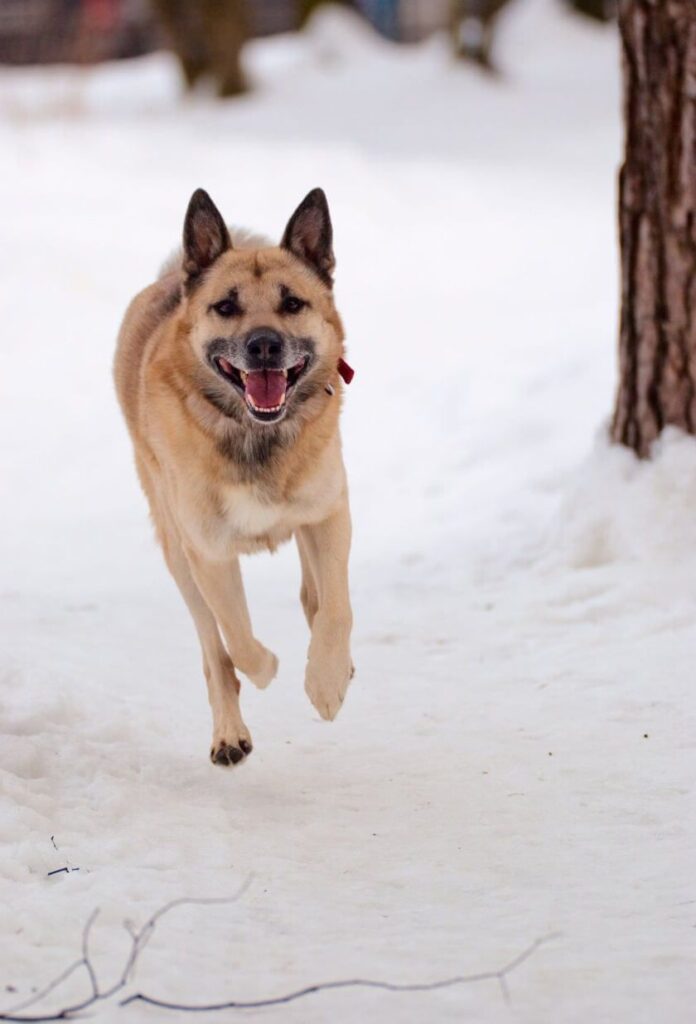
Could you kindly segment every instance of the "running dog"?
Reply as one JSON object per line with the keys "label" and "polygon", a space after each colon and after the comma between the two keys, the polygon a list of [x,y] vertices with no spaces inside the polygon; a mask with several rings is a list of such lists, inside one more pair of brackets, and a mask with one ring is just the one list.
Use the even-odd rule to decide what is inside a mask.
{"label": "running dog", "polygon": [[278,659],[253,636],[238,556],[263,550],[272,551],[294,535],[302,567],[301,601],[311,632],[305,681],[306,693],[323,719],[333,719],[341,708],[353,671],[350,649],[352,619],[348,583],[351,519],[339,429],[342,386],[353,374],[344,359],[344,331],[331,294],[334,263],[331,219],[323,190],[311,190],[289,220],[280,245],[230,230],[208,194],[200,189],[193,194],[186,213],[181,256],[131,302],[120,330],[114,369],[116,390],[134,446],[136,466],[168,567],[191,613],[200,641],[213,719],[212,762],[224,766],[242,763],[252,750],[252,739],[240,713],[238,669],[262,689],[276,676]]}

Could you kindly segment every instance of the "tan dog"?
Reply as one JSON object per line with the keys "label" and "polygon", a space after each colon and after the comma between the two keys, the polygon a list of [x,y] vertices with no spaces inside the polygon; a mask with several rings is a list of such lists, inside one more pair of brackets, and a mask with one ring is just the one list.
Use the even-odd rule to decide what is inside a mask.
{"label": "tan dog", "polygon": [[168,566],[191,612],[200,639],[213,719],[212,761],[220,765],[236,764],[252,751],[251,736],[240,715],[238,668],[258,687],[266,687],[277,673],[277,659],[253,635],[242,582],[238,555],[276,547],[295,534],[302,566],[301,599],[311,632],[304,688],[323,719],[333,719],[341,707],[352,673],[350,638],[352,619],[348,588],[348,562],[351,534],[348,494],[339,431],[344,332],[332,298],[332,229],[325,194],[318,188],[309,194],[291,217],[279,248],[250,237],[234,245],[223,219],[207,193],[199,189],[191,199],[185,219],[181,267],[167,272],[133,299],[121,328],[115,362],[116,389],[135,448],[136,464]]}

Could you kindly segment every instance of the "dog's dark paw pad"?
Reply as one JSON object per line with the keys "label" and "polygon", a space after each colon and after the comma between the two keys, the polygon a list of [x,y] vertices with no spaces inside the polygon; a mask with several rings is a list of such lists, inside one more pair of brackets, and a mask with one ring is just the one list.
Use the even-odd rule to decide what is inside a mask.
{"label": "dog's dark paw pad", "polygon": [[239,747],[222,742],[217,748],[212,747],[210,756],[213,763],[219,765],[224,766],[235,765],[244,759],[246,755],[250,753],[252,749],[252,744],[245,740],[241,740]]}

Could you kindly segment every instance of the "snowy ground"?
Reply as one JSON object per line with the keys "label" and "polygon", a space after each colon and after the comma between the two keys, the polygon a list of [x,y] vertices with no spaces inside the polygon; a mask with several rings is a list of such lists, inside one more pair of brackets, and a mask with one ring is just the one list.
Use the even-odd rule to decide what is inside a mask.
{"label": "snowy ground", "polygon": [[[416,49],[393,49],[333,12],[316,22],[309,37],[256,43],[248,57],[258,89],[239,103],[180,100],[173,62],[162,56],[92,73],[2,71],[0,82],[3,212],[0,391],[0,731],[1,1008],[19,1003],[79,955],[83,923],[96,906],[93,955],[104,986],[116,977],[127,947],[123,919],[139,924],[168,899],[230,895],[252,874],[250,887],[234,906],[182,907],[160,923],[128,990],[191,1003],[269,997],[312,982],[358,976],[410,982],[499,969],[538,938],[554,936],[508,976],[509,1004],[494,980],[423,994],[338,990],[250,1016],[293,1022],[684,1022],[693,1020],[695,924],[693,667],[696,633],[696,444],[669,436],[650,466],[608,448],[600,432],[612,402],[617,302],[613,185],[620,151],[617,43],[613,31],[587,27],[549,0],[525,0],[512,9],[501,31],[502,78],[494,82],[451,64],[442,39]],[[279,234],[295,203],[316,183],[327,189],[335,220],[339,298],[356,372],[343,424],[355,519],[353,573],[356,679],[337,722],[320,722],[301,689],[307,635],[299,609],[294,551],[247,561],[246,574],[256,633],[281,656],[279,679],[263,694],[245,686],[242,703],[256,746],[245,769],[228,774],[208,764],[209,715],[193,629],[154,545],[109,379],[114,336],[125,304],[176,242],[189,193],[203,184],[230,218]],[[153,1022],[186,1017],[111,1002],[98,1019]],[[76,976],[41,1007],[60,1007],[88,992],[87,978]]]}

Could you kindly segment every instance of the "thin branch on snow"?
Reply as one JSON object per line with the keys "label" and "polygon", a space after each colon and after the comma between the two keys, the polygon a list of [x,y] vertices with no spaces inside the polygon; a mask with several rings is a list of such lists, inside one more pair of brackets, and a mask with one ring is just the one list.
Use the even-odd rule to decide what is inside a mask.
{"label": "thin branch on snow", "polygon": [[[246,891],[251,881],[250,876],[234,896],[227,898],[182,898],[169,902],[154,913],[139,930],[134,930],[127,921],[123,924],[131,939],[131,946],[123,968],[117,980],[110,987],[101,990],[89,951],[90,934],[100,908],[95,909],[89,917],[84,927],[82,937],[82,956],[67,968],[43,989],[26,1000],[4,1012],[0,1012],[0,1021],[17,1022],[45,1022],[67,1020],[98,1003],[111,999],[126,986],[141,954],[154,931],[157,923],[163,916],[182,905],[208,905],[229,904],[237,901]],[[91,992],[89,996],[56,1012],[34,1015],[28,1015],[20,1012],[35,1006],[81,968],[85,969],[90,982]]]}
{"label": "thin branch on snow", "polygon": [[11,1015],[16,1014],[22,1010],[26,1009],[40,1001],[56,989],[74,973],[84,966],[83,960],[79,959],[67,968],[43,989],[33,995],[28,999],[20,1003],[14,1005],[11,1009],[0,1015],[0,1020],[14,1020],[19,1019],[24,1020],[37,1019],[41,1020],[46,1018],[17,1018]]}
{"label": "thin branch on snow", "polygon": [[505,1001],[510,1001],[507,977],[533,955],[540,946],[559,936],[554,934],[539,938],[502,968],[476,974],[456,976],[447,979],[417,983],[398,983],[369,979],[351,979],[316,983],[280,996],[248,1001],[231,1001],[208,1004],[182,1004],[159,999],[140,993],[135,993],[122,1000],[119,1005],[126,1006],[136,1002],[174,1011],[195,1012],[210,1012],[228,1009],[258,1009],[284,1005],[323,991],[354,988],[367,988],[399,993],[431,992],[462,985],[494,980],[498,982]]}
{"label": "thin branch on snow", "polygon": [[[251,881],[249,877],[235,896],[228,898],[183,898],[169,902],[153,913],[138,930],[128,922],[123,922],[131,940],[130,950],[120,974],[110,987],[102,990],[90,956],[90,935],[99,912],[98,908],[93,911],[83,928],[81,957],[67,968],[44,988],[27,1000],[0,1014],[0,1020],[22,1024],[70,1020],[96,1004],[110,1000],[123,990],[128,983],[139,960],[159,921],[173,910],[184,905],[214,905],[234,903],[244,894]],[[536,952],[539,947],[559,936],[555,934],[539,938],[500,969],[420,983],[401,983],[359,978],[315,983],[282,995],[247,1001],[234,1000],[209,1004],[189,1004],[177,1003],[138,992],[125,997],[117,1005],[124,1007],[138,1002],[167,1010],[189,1012],[209,1012],[227,1009],[258,1009],[287,1004],[324,991],[357,988],[365,988],[404,993],[429,992],[485,981],[497,981],[505,1001],[510,1002],[507,978]],[[90,982],[90,994],[82,1000],[53,1013],[30,1015],[21,1012],[34,1006],[60,987],[64,982],[80,969],[84,969]]]}

